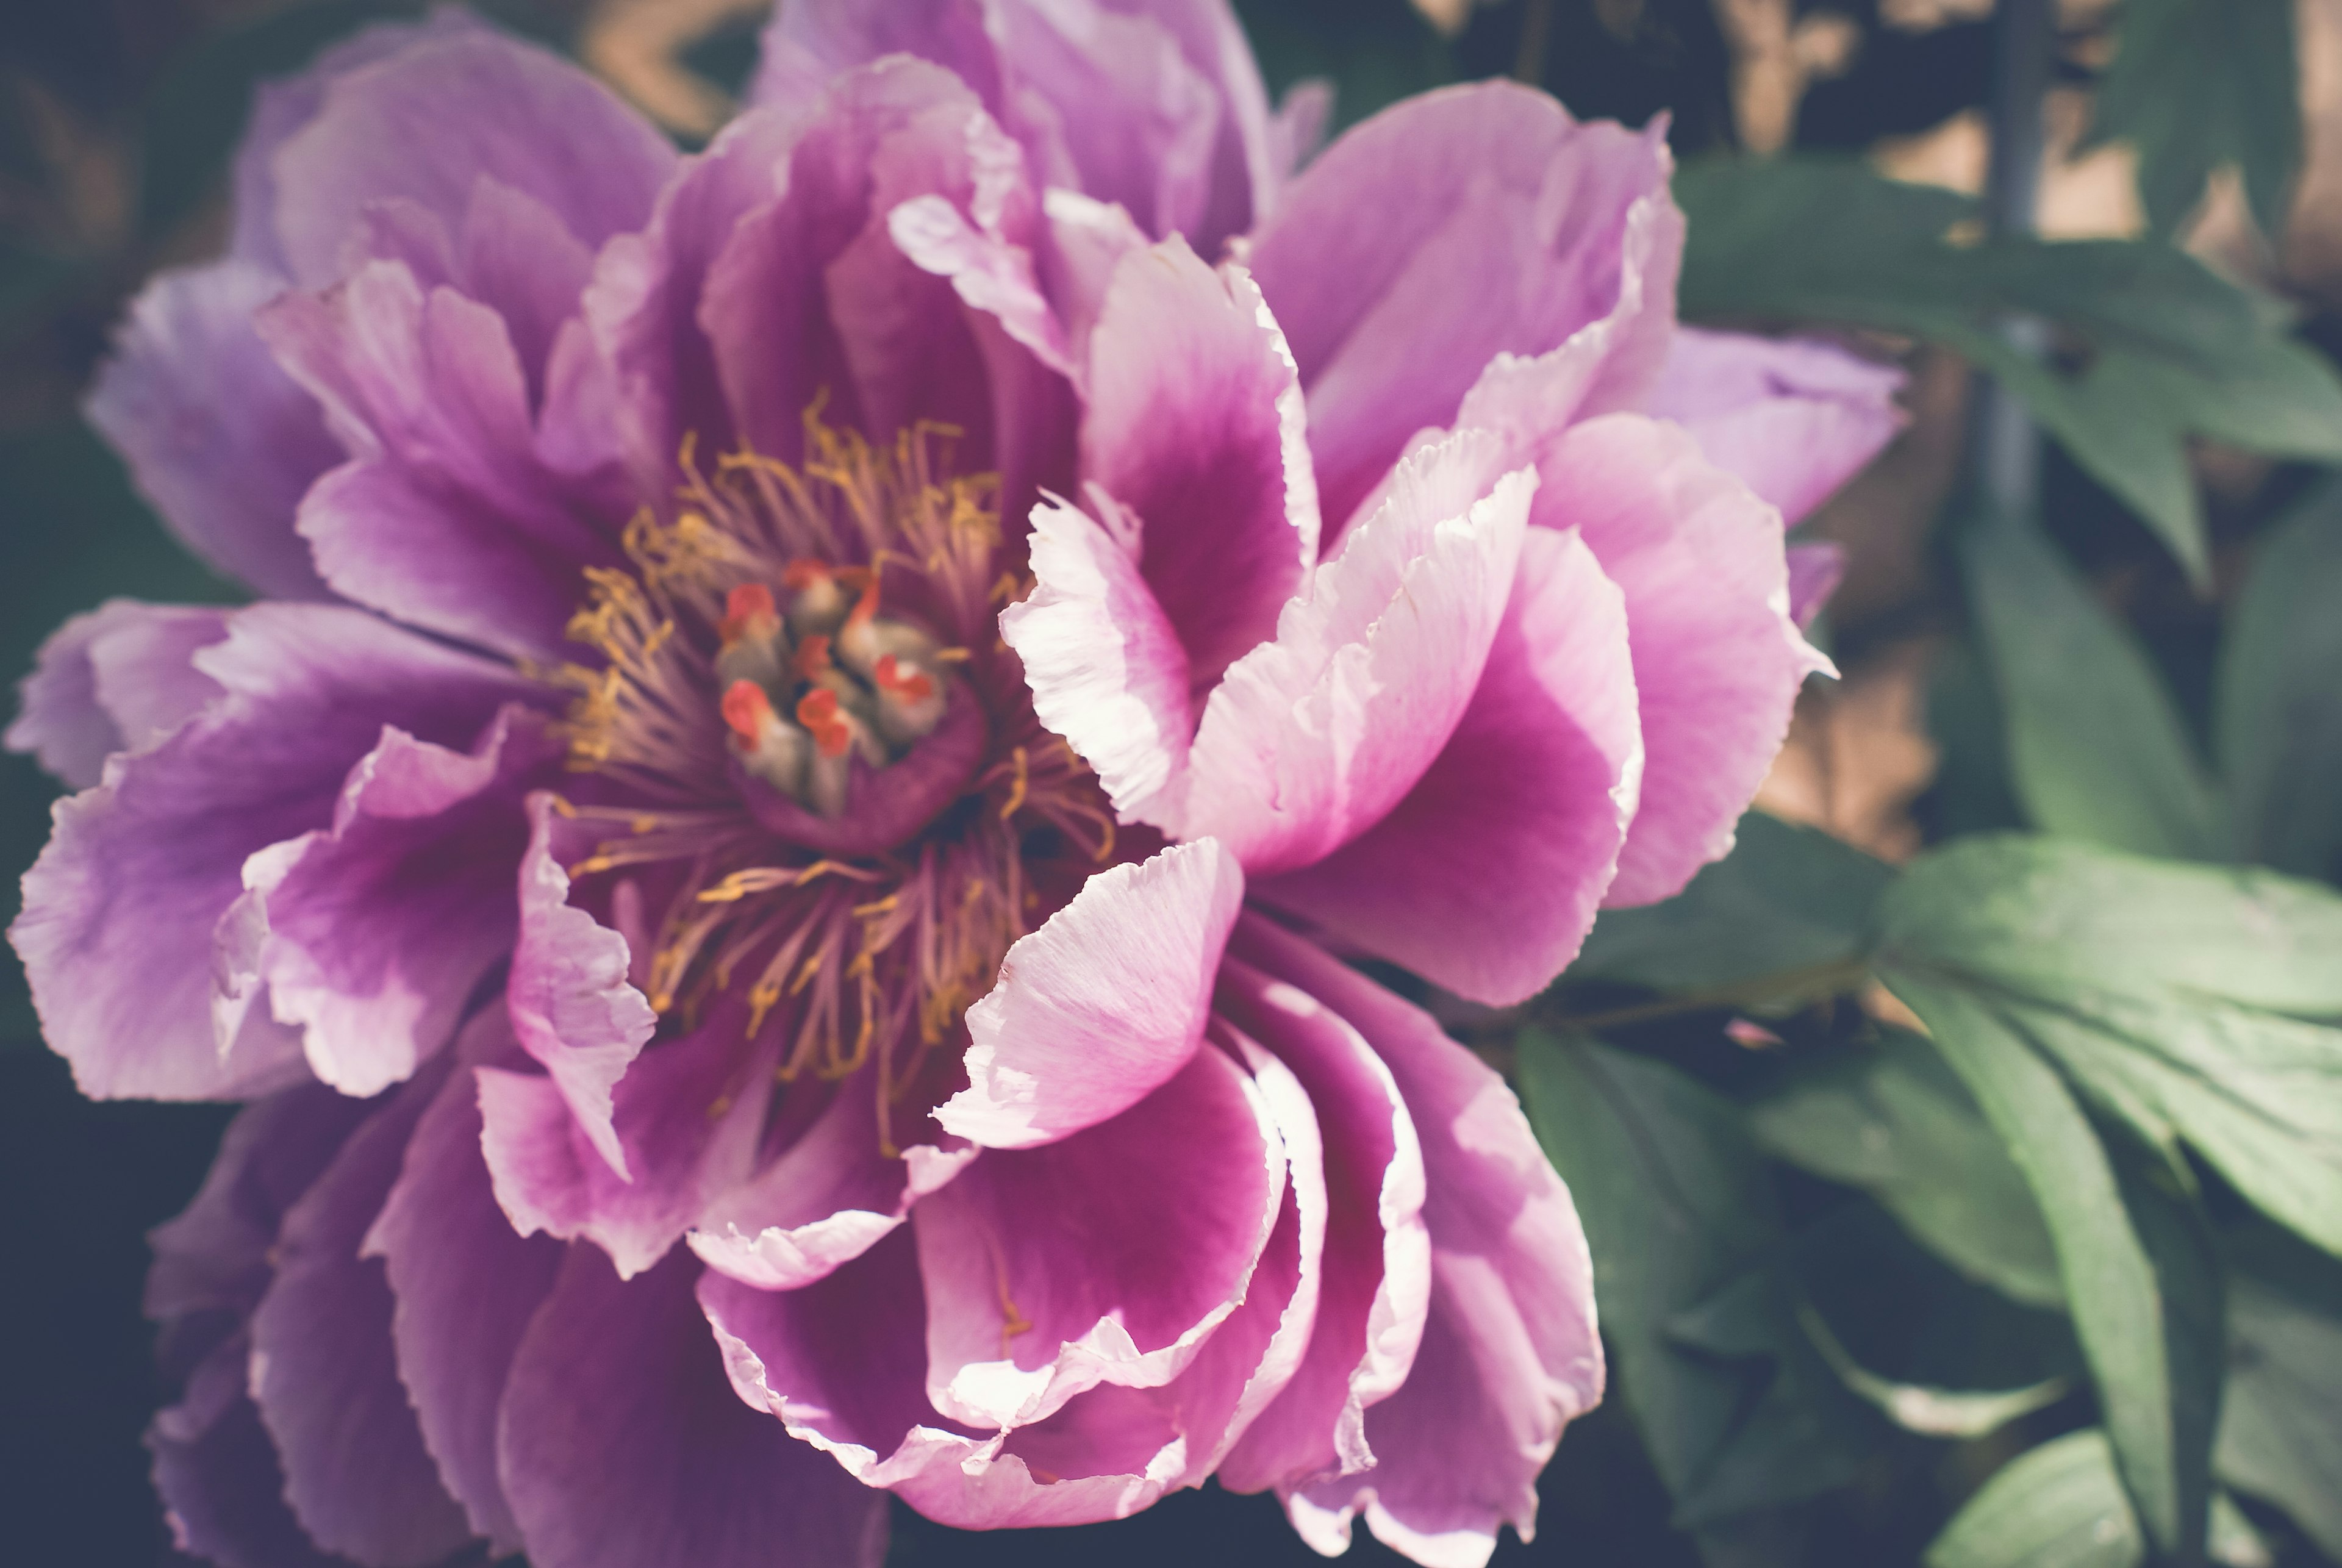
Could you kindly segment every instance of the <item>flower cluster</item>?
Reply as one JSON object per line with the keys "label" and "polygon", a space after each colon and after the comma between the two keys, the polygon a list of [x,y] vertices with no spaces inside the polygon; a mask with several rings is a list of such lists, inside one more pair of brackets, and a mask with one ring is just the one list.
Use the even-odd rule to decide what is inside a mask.
{"label": "flower cluster", "polygon": [[1600,905],[1662,898],[1726,848],[1809,672],[1781,533],[1891,433],[1893,375],[1827,348],[1679,329],[1666,145],[1497,84],[1402,103],[1311,157],[1326,104],[1306,89],[1274,111],[1223,0],[788,0],[746,112],[688,158],[575,68],[454,14],[364,34],[262,97],[239,159],[229,256],[158,278],[135,305],[90,411],[185,542],[265,597],[235,610],[108,604],[51,639],[9,737],[73,784],[14,931],[49,1037],[90,1094],[249,1100],[194,1206],[157,1233],[149,1304],[185,1393],[152,1429],[156,1480],[183,1546],[235,1568],[343,1560],[407,1568],[489,1543],[549,1568],[876,1562],[886,1493],[964,1527],[1120,1517],[1202,1479],[1276,1493],[1310,1543],[1338,1552],[1355,1517],[1425,1564],[1479,1563],[1504,1522],[1531,1532],[1538,1469],[1604,1383],[1586,1253],[1569,1200],[1496,1075],[1344,957],[1372,956],[1489,1004],[1529,997],[1568,963]]}

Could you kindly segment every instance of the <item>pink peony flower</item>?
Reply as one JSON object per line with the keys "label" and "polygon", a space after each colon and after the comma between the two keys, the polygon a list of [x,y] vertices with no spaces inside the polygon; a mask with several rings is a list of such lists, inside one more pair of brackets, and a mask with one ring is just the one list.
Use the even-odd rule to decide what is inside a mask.
{"label": "pink peony flower", "polygon": [[1366,122],[1296,175],[1325,104],[1303,94],[1273,114],[1235,21],[1218,0],[796,2],[774,25],[753,108],[687,160],[573,68],[455,15],[364,35],[262,98],[239,163],[230,256],[158,279],[137,302],[90,410],[189,546],[269,597],[235,611],[109,604],[52,638],[9,737],[73,784],[14,931],[49,1037],[91,1094],[249,1099],[195,1205],[158,1233],[149,1302],[185,1391],[149,1437],[181,1543],[224,1564],[431,1564],[486,1543],[549,1568],[877,1561],[888,1490],[936,1520],[976,1528],[1114,1518],[1206,1478],[1277,1493],[1308,1542],[1338,1552],[1355,1517],[1425,1564],[1481,1563],[1505,1521],[1530,1533],[1538,1469],[1603,1386],[1587,1257],[1569,1201],[1497,1076],[1337,955],[1375,955],[1486,1003],[1528,997],[1568,963],[1600,904],[1665,897],[1725,848],[1817,657],[1797,632],[1781,533],[1892,432],[1892,376],[1826,348],[1678,330],[1666,147],[1506,85],[1433,94]]}

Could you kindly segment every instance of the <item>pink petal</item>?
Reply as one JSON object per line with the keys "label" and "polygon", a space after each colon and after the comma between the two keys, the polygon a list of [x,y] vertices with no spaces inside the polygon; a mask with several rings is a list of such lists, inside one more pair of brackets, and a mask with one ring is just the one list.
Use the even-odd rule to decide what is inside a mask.
{"label": "pink petal", "polygon": [[151,605],[118,598],[68,620],[42,644],[35,669],[20,683],[19,714],[5,734],[9,750],[34,753],[47,770],[76,791],[97,784],[109,754],[150,748],[222,694],[220,687],[194,666],[193,654],[225,636],[228,611],[214,607]]}
{"label": "pink petal", "polygon": [[1792,524],[1802,519],[1887,445],[1905,421],[1893,398],[1906,378],[1897,367],[1869,362],[1818,339],[1779,339],[1680,327],[1675,336],[1660,378],[1641,408],[1653,415],[1677,421],[1691,431],[1709,462],[1742,478]]}
{"label": "pink petal", "polygon": [[1218,1049],[1206,1049],[1155,1093],[1117,1116],[1038,1149],[990,1152],[919,1204],[913,1218],[928,1300],[928,1396],[940,1412],[981,1427],[1002,1428],[1038,1423],[1096,1383],[1157,1388],[1183,1372],[1215,1329],[1242,1301],[1282,1205],[1286,1155],[1273,1118],[1248,1078]]}
{"label": "pink petal", "polygon": [[1838,587],[1848,564],[1845,548],[1829,540],[1788,544],[1786,552],[1790,617],[1801,631],[1807,629]]}
{"label": "pink petal", "polygon": [[1526,473],[1496,477],[1493,441],[1472,434],[1443,442],[1402,464],[1390,501],[1351,535],[1281,617],[1275,640],[1239,658],[1207,700],[1192,752],[1178,822],[1182,837],[1219,837],[1253,874],[1311,864],[1370,828],[1416,784],[1464,715],[1503,617],[1525,532],[1535,480]]}
{"label": "pink petal", "polygon": [[1300,591],[1318,553],[1319,518],[1296,371],[1281,333],[1249,276],[1237,267],[1216,275],[1176,238],[1121,261],[1092,335],[1081,443],[1082,474],[1136,514],[1141,524],[1140,571],[1186,650],[1196,693],[1207,692],[1231,663],[1274,634],[1280,608]]}
{"label": "pink petal", "polygon": [[1399,964],[1454,992],[1495,1005],[1509,1005],[1542,990],[1575,955],[1614,876],[1636,808],[1644,764],[1626,602],[1579,537],[1546,529],[1530,530],[1504,621],[1463,719],[1421,781],[1366,834],[1315,864],[1255,881],[1259,901],[1297,914],[1341,940]]}
{"label": "pink petal", "polygon": [[987,1148],[1026,1148],[1066,1137],[1126,1111],[1182,1071],[1201,1041],[1215,967],[1241,900],[1243,877],[1235,862],[1218,844],[1206,841],[1167,848],[1143,864],[1118,865],[1089,878],[1071,902],[1010,949],[994,989],[967,1011],[969,1087],[937,1109],[935,1119],[948,1132]]}

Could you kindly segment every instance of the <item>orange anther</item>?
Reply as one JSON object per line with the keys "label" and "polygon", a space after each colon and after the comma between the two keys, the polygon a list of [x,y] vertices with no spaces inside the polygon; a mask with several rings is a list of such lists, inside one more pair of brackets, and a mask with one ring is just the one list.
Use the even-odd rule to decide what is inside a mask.
{"label": "orange anther", "polygon": [[816,680],[831,668],[830,639],[826,634],[816,634],[807,636],[799,644],[793,656],[796,670],[800,678],[808,681]]}
{"label": "orange anther", "polygon": [[765,691],[753,681],[739,678],[727,688],[721,702],[722,715],[727,725],[745,745],[756,745],[765,722],[773,716],[773,707]]}
{"label": "orange anther", "polygon": [[727,646],[743,636],[753,633],[767,635],[779,625],[775,598],[768,587],[759,583],[746,583],[733,586],[727,596],[726,613],[719,624],[719,635]]}

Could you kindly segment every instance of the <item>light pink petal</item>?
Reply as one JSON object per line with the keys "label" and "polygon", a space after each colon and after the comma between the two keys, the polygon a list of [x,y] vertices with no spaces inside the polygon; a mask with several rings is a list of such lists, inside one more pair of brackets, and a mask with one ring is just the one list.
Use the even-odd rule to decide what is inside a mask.
{"label": "light pink petal", "polygon": [[417,1123],[395,1185],[363,1242],[365,1255],[382,1258],[395,1306],[389,1324],[400,1377],[413,1403],[422,1437],[447,1492],[462,1503],[475,1533],[488,1538],[498,1554],[518,1552],[523,1543],[496,1469],[495,1434],[505,1383],[524,1331],[553,1284],[565,1249],[547,1238],[520,1236],[496,1203],[481,1152],[482,1124],[470,1064],[515,1053],[503,1009],[491,1006],[475,1019],[456,1050],[458,1064]]}
{"label": "light pink petal", "polygon": [[[1406,1379],[1423,1330],[1430,1282],[1429,1243],[1422,1218],[1426,1175],[1414,1126],[1389,1070],[1354,1027],[1314,997],[1232,955],[1223,962],[1216,1012],[1274,1053],[1298,1081],[1318,1111],[1328,1208],[1316,1320],[1304,1354],[1290,1383],[1248,1427],[1218,1470],[1222,1483],[1234,1491],[1290,1490],[1323,1476],[1364,1469],[1372,1460],[1363,1429],[1366,1406],[1388,1396]],[[1256,915],[1239,924],[1246,932],[1261,923]]]}
{"label": "light pink petal", "polygon": [[1536,1479],[1566,1423],[1599,1402],[1605,1383],[1589,1254],[1567,1192],[1537,1145],[1514,1096],[1500,1078],[1418,1011],[1307,944],[1264,923],[1246,923],[1241,955],[1313,996],[1360,1031],[1391,1070],[1422,1141],[1433,1278],[1428,1315],[1412,1368],[1398,1391],[1366,1410],[1365,1433],[1376,1463],[1362,1476],[1317,1483],[1287,1500],[1296,1529],[1322,1553],[1337,1553],[1346,1544],[1350,1517],[1362,1511],[1378,1537],[1431,1568],[1474,1568],[1486,1562],[1501,1523],[1511,1523],[1526,1541],[1534,1533]]}
{"label": "light pink petal", "polygon": [[1136,555],[1138,524],[1103,493],[1092,492],[1091,504],[1116,531],[1061,501],[1034,508],[1029,547],[1035,590],[999,616],[1000,635],[1021,661],[1037,717],[1082,755],[1124,820],[1152,820],[1162,809],[1160,799],[1182,774],[1192,727],[1188,654],[1141,574]]}
{"label": "light pink petal", "polygon": [[76,791],[98,784],[106,757],[117,752],[145,751],[220,696],[222,688],[195,667],[194,654],[226,636],[228,611],[217,607],[155,605],[117,599],[68,620],[44,643],[35,670],[19,684],[19,713],[4,735],[8,750],[33,753],[46,769]]}
{"label": "light pink petal", "polygon": [[328,596],[305,540],[295,532],[295,514],[309,484],[342,459],[315,400],[280,367],[254,329],[254,315],[285,290],[277,274],[243,260],[159,275],[135,300],[87,400],[87,417],[125,458],[138,489],[179,539],[205,561],[274,598],[317,599]]}
{"label": "light pink petal", "polygon": [[525,803],[532,835],[519,872],[519,932],[506,994],[515,1034],[524,1050],[547,1069],[551,1084],[591,1148],[623,1179],[628,1173],[621,1141],[612,1125],[612,1091],[653,1034],[656,1019],[646,999],[628,980],[631,954],[626,939],[567,901],[571,879],[556,850],[570,846],[555,798],[540,793]]}
{"label": "light pink petal", "polygon": [[1090,363],[1089,340],[1100,315],[1114,275],[1127,255],[1147,247],[1148,238],[1124,208],[1061,186],[1049,186],[1041,193],[1046,235],[1037,256],[1045,291],[1064,327],[1069,361],[1082,377]]}
{"label": "light pink petal", "polygon": [[652,1563],[708,1568],[769,1568],[777,1562],[877,1568],[886,1549],[886,1500],[735,1397],[706,1317],[692,1299],[700,1266],[680,1251],[651,1272],[623,1283],[595,1248],[571,1247],[552,1291],[521,1341],[505,1396],[499,1443],[504,1485],[536,1568],[645,1568]]}
{"label": "light pink petal", "polygon": [[1656,386],[1640,408],[1688,427],[1710,463],[1737,475],[1793,524],[1802,519],[1887,445],[1904,422],[1893,398],[1906,379],[1898,368],[1863,359],[1822,340],[1770,338],[1679,327]]}
{"label": "light pink petal", "polygon": [[1836,591],[1844,575],[1847,563],[1847,553],[1841,545],[1828,540],[1790,544],[1786,551],[1790,616],[1801,631],[1808,628]]}
{"label": "light pink petal", "polygon": [[1178,1074],[1124,1114],[1038,1149],[988,1152],[952,1182],[920,1202],[913,1221],[927,1293],[927,1393],[938,1411],[979,1427],[996,1429],[1036,1423],[1100,1382],[1137,1388],[1159,1387],[1185,1370],[1216,1327],[1242,1302],[1281,1208],[1286,1155],[1272,1116],[1249,1078],[1217,1048],[1199,1051]]}
{"label": "light pink petal", "polygon": [[1230,664],[1275,634],[1279,609],[1301,589],[1318,553],[1319,518],[1296,371],[1281,333],[1249,276],[1237,267],[1216,274],[1176,238],[1125,258],[1116,272],[1090,342],[1081,444],[1082,473],[1140,519],[1140,571],[1185,648],[1196,694],[1209,691]]}
{"label": "light pink petal", "polygon": [[323,1548],[386,1568],[418,1568],[444,1558],[470,1537],[465,1513],[443,1490],[397,1372],[392,1342],[393,1298],[380,1261],[360,1256],[360,1243],[397,1177],[406,1141],[438,1084],[435,1076],[411,1086],[355,1134],[305,1194],[288,1212],[271,1253],[275,1276],[251,1319],[250,1392],[284,1465],[286,1498],[307,1533]]}
{"label": "light pink petal", "polygon": [[1462,720],[1422,780],[1366,834],[1316,863],[1253,883],[1259,901],[1295,913],[1339,939],[1401,964],[1451,991],[1495,1005],[1509,1005],[1542,990],[1576,954],[1613,879],[1636,813],[1644,754],[1629,651],[1628,605],[1580,538],[1547,529],[1531,529],[1503,623]]}
{"label": "light pink petal", "polygon": [[1312,864],[1369,829],[1416,784],[1462,719],[1498,630],[1512,586],[1536,481],[1526,471],[1497,476],[1493,440],[1469,433],[1430,447],[1402,464],[1389,501],[1356,531],[1280,617],[1275,639],[1238,659],[1206,703],[1176,820],[1182,837],[1217,836],[1253,874]]}
{"label": "light pink petal", "polygon": [[1703,865],[1729,850],[1735,826],[1785,739],[1794,698],[1807,674],[1828,666],[1804,641],[1789,614],[1787,570],[1777,513],[1738,481],[1709,464],[1682,428],[1635,415],[1614,415],[1580,424],[1563,434],[1540,459],[1539,524],[1576,528],[1625,595],[1646,759],[1640,801],[1606,903],[1633,905],[1671,896]]}
{"label": "light pink petal", "polygon": [[1134,1106],[1187,1065],[1202,1038],[1214,971],[1242,896],[1243,874],[1223,847],[1209,840],[1166,848],[1143,864],[1118,865],[1089,878],[1070,903],[1010,948],[994,988],[967,1011],[969,1086],[936,1110],[936,1120],[948,1132],[987,1148],[1024,1148],[1045,1144],[1097,1124]]}
{"label": "light pink petal", "polygon": [[[1657,375],[1670,326],[1680,220],[1665,191],[1670,168],[1660,120],[1638,135],[1609,124],[1579,125],[1545,94],[1503,82],[1440,90],[1405,101],[1347,132],[1295,179],[1245,254],[1300,364],[1324,510],[1338,528],[1419,431],[1451,426],[1466,394],[1496,355],[1544,355],[1583,329],[1616,315],[1630,291],[1636,302],[1603,343],[1595,372],[1606,407],[1636,395]],[[1638,222],[1649,229],[1640,255],[1629,240]]]}

